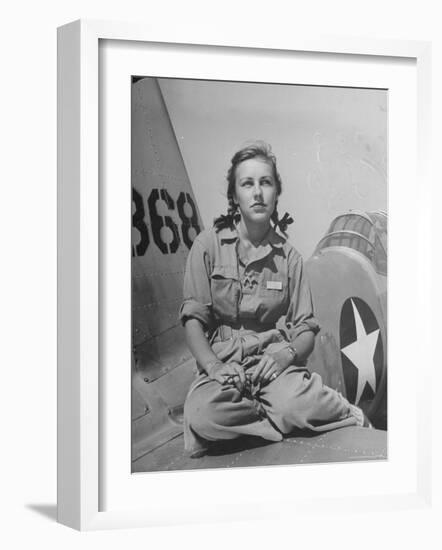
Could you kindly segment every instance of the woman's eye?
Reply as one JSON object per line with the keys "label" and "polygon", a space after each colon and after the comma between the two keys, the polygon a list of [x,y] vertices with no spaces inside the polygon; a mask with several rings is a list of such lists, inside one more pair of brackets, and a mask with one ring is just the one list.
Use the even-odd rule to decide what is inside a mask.
{"label": "woman's eye", "polygon": [[271,179],[267,179],[267,178],[261,181],[261,183],[265,185],[272,185],[273,183]]}

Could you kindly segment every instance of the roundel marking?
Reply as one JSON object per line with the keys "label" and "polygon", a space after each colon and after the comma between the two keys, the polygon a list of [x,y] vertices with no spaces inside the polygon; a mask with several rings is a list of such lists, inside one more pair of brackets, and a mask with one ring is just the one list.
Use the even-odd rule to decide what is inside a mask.
{"label": "roundel marking", "polygon": [[342,364],[347,396],[350,401],[356,404],[373,400],[380,382],[383,366],[383,350],[382,339],[379,325],[373,312],[366,302],[356,297],[346,299],[341,311],[340,326],[340,343]]}

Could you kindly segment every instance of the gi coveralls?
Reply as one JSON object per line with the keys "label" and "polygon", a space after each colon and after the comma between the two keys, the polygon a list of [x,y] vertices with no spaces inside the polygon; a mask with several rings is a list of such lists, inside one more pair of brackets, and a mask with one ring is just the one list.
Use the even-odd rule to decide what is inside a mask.
{"label": "gi coveralls", "polygon": [[[215,355],[224,362],[234,361],[240,363],[246,372],[251,372],[265,352],[272,353],[286,347],[305,331],[318,332],[319,326],[313,315],[310,289],[303,273],[302,257],[289,242],[272,229],[257,258],[250,262],[239,257],[238,250],[239,237],[236,230],[226,228],[216,232],[213,228],[199,234],[195,240],[188,257],[184,282],[184,300],[179,314],[183,324],[191,317],[202,323]],[[184,428],[185,450],[194,453],[207,448],[208,441],[233,439],[243,435],[259,436],[267,440],[278,441],[295,428],[323,431],[358,423],[351,413],[348,401],[337,392],[323,384],[320,376],[307,370],[304,365],[290,366],[275,379],[263,387],[256,386],[240,393],[233,384],[222,385],[205,374],[202,366],[197,365],[200,373],[191,386],[184,407]]]}

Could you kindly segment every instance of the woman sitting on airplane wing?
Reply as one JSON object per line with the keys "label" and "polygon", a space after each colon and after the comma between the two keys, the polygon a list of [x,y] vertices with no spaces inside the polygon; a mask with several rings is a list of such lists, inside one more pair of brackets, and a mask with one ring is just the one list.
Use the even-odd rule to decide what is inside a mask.
{"label": "woman sitting on airplane wing", "polygon": [[275,158],[268,145],[260,142],[241,149],[233,156],[227,176],[228,212],[215,220],[213,228],[198,235],[189,254],[184,282],[184,299],[180,312],[189,347],[196,360],[199,374],[191,386],[184,407],[185,449],[193,457],[203,456],[212,441],[229,440],[245,435],[258,436],[270,441],[280,441],[296,427],[319,432],[352,425],[364,425],[364,413],[334,390],[324,385],[319,374],[309,372],[305,365],[314,345],[314,339],[319,327],[313,313],[310,289],[303,270],[302,257],[284,236],[287,225],[293,220],[287,214],[280,220],[276,206],[282,189]]}

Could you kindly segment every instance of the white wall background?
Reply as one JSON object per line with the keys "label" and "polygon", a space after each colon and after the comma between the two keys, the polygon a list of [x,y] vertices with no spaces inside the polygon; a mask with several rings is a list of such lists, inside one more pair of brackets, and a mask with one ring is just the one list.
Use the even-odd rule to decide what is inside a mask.
{"label": "white wall background", "polygon": [[[240,547],[271,548],[285,547],[328,548],[356,547],[360,549],[387,548],[436,548],[440,544],[441,482],[440,407],[439,403],[440,365],[435,365],[433,434],[435,439],[434,461],[435,503],[433,510],[396,512],[391,514],[363,516],[350,509],[347,519],[339,516],[293,518],[291,525],[271,524],[246,524],[78,534],[54,523],[56,456],[56,138],[56,27],[79,17],[143,21],[154,26],[156,21],[167,21],[170,28],[206,29],[208,34],[231,28],[272,36],[309,31],[315,36],[325,34],[433,40],[434,154],[434,231],[440,231],[439,215],[441,171],[436,148],[442,122],[440,100],[442,93],[442,41],[437,3],[429,0],[393,2],[375,0],[365,3],[344,0],[300,1],[261,3],[251,1],[212,3],[194,0],[152,2],[129,0],[118,2],[100,0],[53,2],[18,1],[3,8],[3,28],[0,36],[2,57],[1,118],[2,151],[1,206],[2,265],[1,274],[1,383],[0,404],[2,415],[1,448],[1,500],[2,526],[0,540],[3,548],[96,548],[99,544],[109,548],[236,548]],[[436,316],[420,330],[438,330]],[[440,260],[435,259],[435,280],[442,280]],[[435,288],[435,311],[440,311],[440,288]],[[412,351],[414,332],[407,342]]]}

